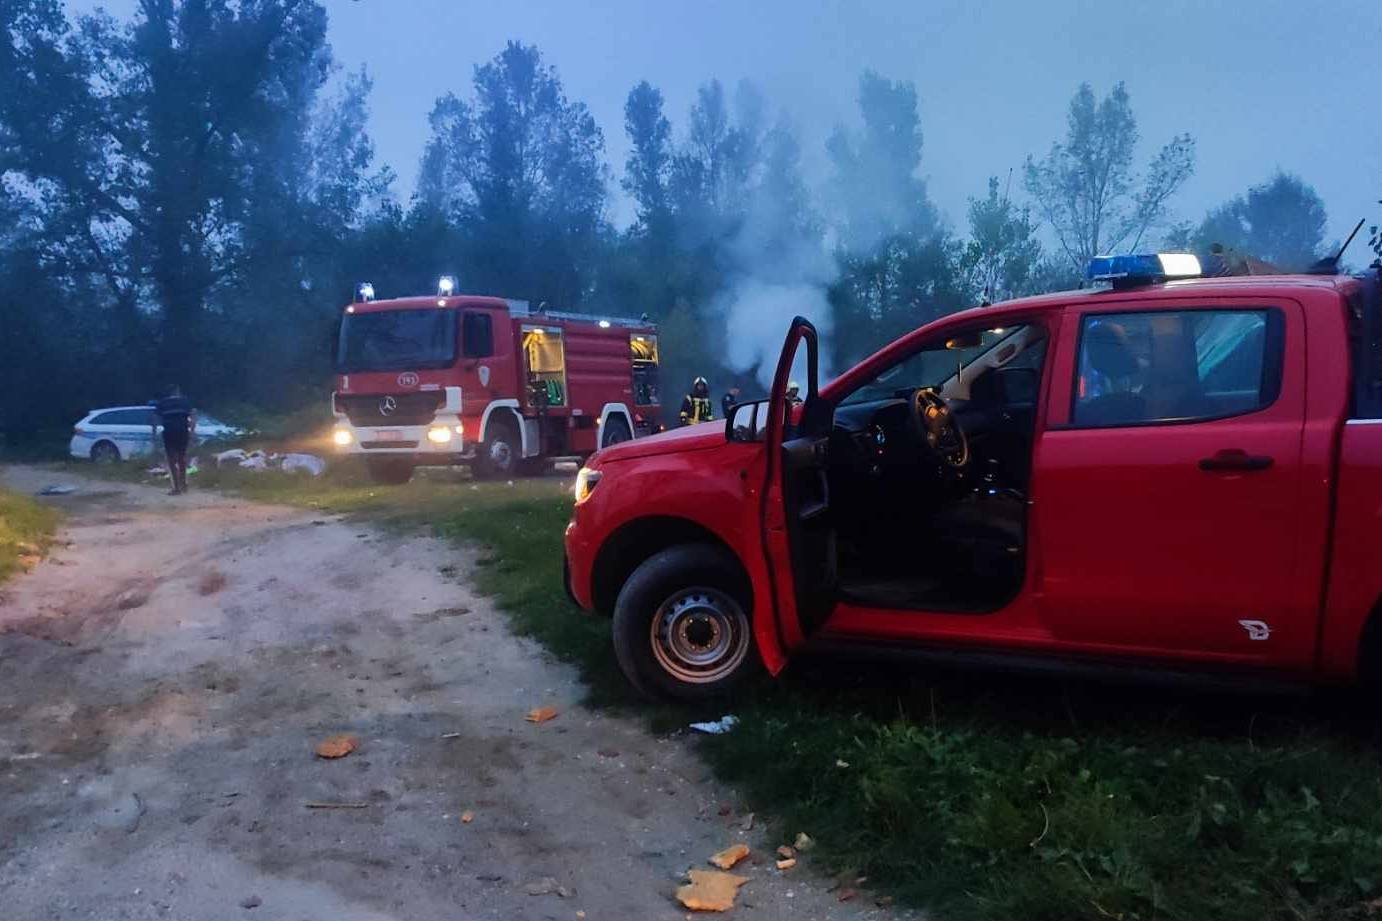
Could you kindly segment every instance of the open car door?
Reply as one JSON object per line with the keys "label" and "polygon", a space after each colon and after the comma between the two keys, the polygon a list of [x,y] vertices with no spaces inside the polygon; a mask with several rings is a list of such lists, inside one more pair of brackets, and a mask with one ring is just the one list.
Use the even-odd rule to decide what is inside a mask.
{"label": "open car door", "polygon": [[[760,519],[764,553],[768,561],[779,645],[785,654],[800,645],[822,624],[836,605],[836,548],[827,475],[832,411],[818,396],[818,336],[815,327],[803,317],[793,319],[775,372],[765,435],[766,476]],[[786,395],[796,357],[804,344],[807,385],[802,406],[790,405]]]}

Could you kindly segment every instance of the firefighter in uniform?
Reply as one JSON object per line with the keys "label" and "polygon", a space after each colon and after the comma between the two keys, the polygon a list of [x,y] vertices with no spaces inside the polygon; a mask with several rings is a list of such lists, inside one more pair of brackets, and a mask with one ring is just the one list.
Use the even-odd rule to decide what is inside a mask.
{"label": "firefighter in uniform", "polygon": [[795,406],[803,402],[799,393],[800,387],[796,381],[789,381],[785,396],[789,406]]}
{"label": "firefighter in uniform", "polygon": [[690,392],[684,398],[680,411],[680,421],[682,425],[689,425],[712,420],[713,416],[712,404],[709,395],[708,385],[704,377],[697,377],[694,381]]}

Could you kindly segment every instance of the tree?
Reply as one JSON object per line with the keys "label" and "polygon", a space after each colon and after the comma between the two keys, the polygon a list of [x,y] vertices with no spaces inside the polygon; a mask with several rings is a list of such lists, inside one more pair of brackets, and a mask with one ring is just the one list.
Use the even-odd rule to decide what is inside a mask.
{"label": "tree", "polygon": [[1304,270],[1323,255],[1323,243],[1327,217],[1323,202],[1313,188],[1295,175],[1278,171],[1272,178],[1210,211],[1190,239],[1196,251],[1205,252],[1214,244],[1219,244],[1232,253],[1260,259],[1284,269],[1296,271]]}
{"label": "tree", "polygon": [[423,158],[418,195],[420,206],[440,212],[461,231],[464,244],[463,260],[467,287],[564,305],[578,305],[591,290],[593,267],[603,225],[606,171],[603,161],[603,135],[584,104],[567,100],[555,68],[545,64],[537,48],[511,42],[491,61],[474,69],[474,101],[465,101],[449,93],[438,100],[430,117],[432,132]]}
{"label": "tree", "polygon": [[998,178],[990,177],[987,196],[983,199],[971,198],[969,204],[970,239],[965,246],[962,263],[969,284],[988,303],[1032,293],[1033,276],[1041,259],[1042,249],[1028,211],[1013,204],[1006,192],[1000,196]]}
{"label": "tree", "polygon": [[671,126],[664,114],[662,93],[646,81],[642,81],[628,93],[625,105],[625,130],[630,140],[631,148],[625,163],[625,175],[620,185],[634,200],[638,208],[638,231],[650,237],[664,238],[669,231],[670,207],[667,185],[672,163]]}
{"label": "tree", "polygon": [[828,291],[833,314],[832,352],[835,366],[846,367],[900,334],[970,302],[960,270],[961,247],[941,227],[936,211],[917,172],[921,164],[922,134],[915,87],[911,83],[890,81],[868,70],[861,78],[858,98],[863,127],[857,135],[838,128],[826,145],[833,167],[832,187],[839,221],[836,228],[839,275]]}
{"label": "tree", "polygon": [[1188,134],[1174,136],[1153,158],[1144,176],[1135,175],[1132,164],[1139,136],[1128,93],[1120,81],[1102,101],[1097,101],[1089,84],[1082,84],[1070,102],[1065,141],[1054,143],[1046,157],[1038,162],[1029,157],[1025,166],[1025,184],[1044,219],[1050,224],[1063,252],[1075,268],[1082,268],[1091,258],[1124,248],[1136,248],[1146,233],[1166,217],[1168,201],[1192,174],[1194,165],[1194,142]]}

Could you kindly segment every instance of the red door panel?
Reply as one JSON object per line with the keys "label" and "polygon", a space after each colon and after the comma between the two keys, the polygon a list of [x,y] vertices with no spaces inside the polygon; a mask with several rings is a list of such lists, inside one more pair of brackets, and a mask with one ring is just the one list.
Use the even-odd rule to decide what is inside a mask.
{"label": "red door panel", "polygon": [[[1307,667],[1314,656],[1314,613],[1293,597],[1301,505],[1301,446],[1304,418],[1304,319],[1298,303],[1269,305],[1206,300],[1071,310],[1054,374],[1067,384],[1052,393],[1052,426],[1040,436],[1036,459],[1038,494],[1033,513],[1041,547],[1036,588],[1043,618],[1055,642],[1127,654]],[[1216,389],[1217,359],[1213,311],[1257,311],[1265,307],[1274,324],[1262,351],[1270,368],[1274,347],[1280,356],[1279,387],[1269,406],[1251,412],[1246,394]],[[1202,418],[1202,414],[1249,409],[1223,418]],[[1158,315],[1127,320],[1131,309]],[[1172,351],[1193,342],[1189,357]],[[1197,391],[1192,399],[1176,389],[1188,386]],[[1206,311],[1181,325],[1181,316]],[[1176,421],[1153,421],[1179,412]]]}

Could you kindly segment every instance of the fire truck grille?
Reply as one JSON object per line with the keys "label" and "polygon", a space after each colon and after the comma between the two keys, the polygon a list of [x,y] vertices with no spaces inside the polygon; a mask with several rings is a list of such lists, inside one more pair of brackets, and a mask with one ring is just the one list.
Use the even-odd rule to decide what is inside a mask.
{"label": "fire truck grille", "polygon": [[444,395],[439,391],[401,394],[357,396],[336,396],[337,407],[347,415],[351,423],[358,427],[380,427],[426,425],[433,421],[436,411],[443,403]]}
{"label": "fire truck grille", "polygon": [[415,441],[377,441],[365,440],[360,442],[361,447],[365,449],[407,449],[416,448],[419,442]]}

